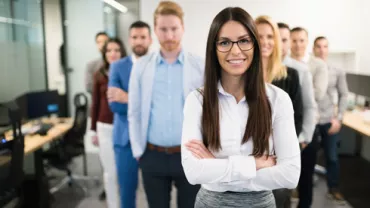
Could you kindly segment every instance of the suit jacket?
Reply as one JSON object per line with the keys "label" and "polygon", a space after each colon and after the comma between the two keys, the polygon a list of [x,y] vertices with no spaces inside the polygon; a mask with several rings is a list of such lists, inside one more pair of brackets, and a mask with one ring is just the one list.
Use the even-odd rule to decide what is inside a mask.
{"label": "suit jacket", "polygon": [[302,99],[301,88],[299,80],[299,76],[297,70],[293,69],[294,68],[287,67],[287,77],[283,79],[277,80],[275,80],[271,83],[274,85],[285,91],[289,96],[292,102],[294,111],[294,115],[295,127],[297,136],[299,136],[302,130],[303,120],[303,103]]}
{"label": "suit jacket", "polygon": [[[156,68],[156,61],[159,55],[159,51],[147,55],[139,59],[133,68],[130,80],[129,89],[130,87],[129,98],[129,103],[128,114],[129,126],[130,140],[134,157],[140,157],[143,153],[146,147],[147,141],[147,132],[151,108],[153,81]],[[184,52],[183,79],[183,91],[184,99],[193,90],[197,89],[203,85],[204,69],[204,60],[196,55],[186,52]]]}
{"label": "suit jacket", "polygon": [[[113,125],[114,125],[113,130],[113,145],[125,146],[129,143],[128,122],[127,116],[128,104],[124,104],[116,102],[109,102],[109,106],[111,110],[114,114]],[[129,87],[129,81],[131,73],[132,66],[133,64],[131,56],[128,56],[115,62],[110,65],[110,71],[108,87],[115,87],[120,88],[128,93]]]}

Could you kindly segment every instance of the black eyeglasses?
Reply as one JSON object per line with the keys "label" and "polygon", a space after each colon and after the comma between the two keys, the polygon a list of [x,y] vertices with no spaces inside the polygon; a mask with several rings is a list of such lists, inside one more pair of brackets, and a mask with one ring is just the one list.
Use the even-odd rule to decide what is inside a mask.
{"label": "black eyeglasses", "polygon": [[254,41],[250,39],[242,39],[237,41],[225,40],[221,40],[216,42],[216,46],[217,50],[221,52],[225,52],[225,53],[230,51],[235,43],[236,43],[241,51],[247,51],[251,50],[254,46]]}

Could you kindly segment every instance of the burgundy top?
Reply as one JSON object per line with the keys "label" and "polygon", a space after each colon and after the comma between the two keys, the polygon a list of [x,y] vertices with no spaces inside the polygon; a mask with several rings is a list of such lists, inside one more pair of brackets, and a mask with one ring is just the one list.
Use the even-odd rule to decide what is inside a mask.
{"label": "burgundy top", "polygon": [[105,69],[101,69],[97,71],[96,71],[94,75],[93,86],[92,102],[91,115],[91,130],[97,131],[96,130],[96,125],[98,121],[104,123],[112,124],[113,122],[113,114],[110,109],[109,106],[107,98],[108,80],[108,75],[103,70]]}

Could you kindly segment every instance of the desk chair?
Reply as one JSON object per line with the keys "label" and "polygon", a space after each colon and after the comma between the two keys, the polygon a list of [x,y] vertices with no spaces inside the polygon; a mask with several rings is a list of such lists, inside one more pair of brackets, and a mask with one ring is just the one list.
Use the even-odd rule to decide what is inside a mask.
{"label": "desk chair", "polygon": [[[100,179],[97,177],[91,177],[87,176],[87,163],[85,150],[84,143],[84,136],[86,132],[87,123],[88,115],[88,102],[87,97],[84,93],[80,93],[75,95],[74,100],[75,109],[75,113],[74,122],[72,127],[66,134],[63,139],[52,145],[50,149],[43,154],[43,158],[47,160],[48,165],[58,169],[66,172],[67,176],[58,184],[50,189],[50,193],[55,193],[67,184],[70,186],[75,185],[82,189],[86,195],[88,193],[86,188],[77,182],[78,180],[89,181],[95,181],[97,185]],[[72,162],[72,158],[83,156],[83,169],[84,175],[82,176],[72,174],[72,172],[68,166]]]}
{"label": "desk chair", "polygon": [[0,177],[0,207],[5,207],[8,203],[13,201],[13,199],[18,198],[18,199],[14,207],[21,207],[23,200],[22,186],[24,175],[23,169],[24,153],[24,137],[21,131],[21,119],[18,107],[14,102],[8,102],[10,103],[0,105],[5,106],[8,110],[9,117],[13,131],[13,140],[9,141],[6,148],[10,151],[10,155],[0,155],[1,156],[10,158],[10,161],[0,167],[0,171],[5,171],[5,177]]}

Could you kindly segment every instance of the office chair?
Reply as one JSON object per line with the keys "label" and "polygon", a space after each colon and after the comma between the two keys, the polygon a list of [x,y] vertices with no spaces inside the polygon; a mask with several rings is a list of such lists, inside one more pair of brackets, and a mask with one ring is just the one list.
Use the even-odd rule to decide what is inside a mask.
{"label": "office chair", "polygon": [[[9,120],[11,124],[13,132],[13,139],[9,141],[3,143],[4,149],[0,150],[4,153],[0,155],[1,156],[10,158],[10,162],[4,164],[0,167],[0,171],[4,171],[6,175],[0,178],[0,207],[4,207],[15,199],[17,199],[16,204],[12,204],[13,207],[22,207],[23,198],[22,185],[24,177],[23,167],[24,155],[24,137],[21,131],[21,118],[18,106],[14,102],[10,102],[5,104],[0,104],[0,107],[4,107],[8,109]],[[8,151],[4,150],[7,149]]]}
{"label": "office chair", "polygon": [[[78,180],[87,181],[95,181],[97,185],[99,182],[99,177],[92,177],[87,175],[87,165],[86,154],[84,144],[84,136],[86,132],[87,123],[88,115],[88,102],[87,97],[84,93],[79,93],[74,96],[75,113],[74,122],[72,128],[65,134],[64,138],[57,143],[52,145],[50,149],[43,154],[43,158],[48,161],[48,165],[63,171],[66,171],[67,175],[60,183],[50,189],[50,193],[54,193],[58,191],[67,184],[70,186],[75,185],[82,189],[86,195],[88,193],[86,188],[77,182]],[[83,160],[83,171],[84,175],[83,176],[72,174],[72,172],[68,166],[72,161],[72,158],[82,156]]]}

